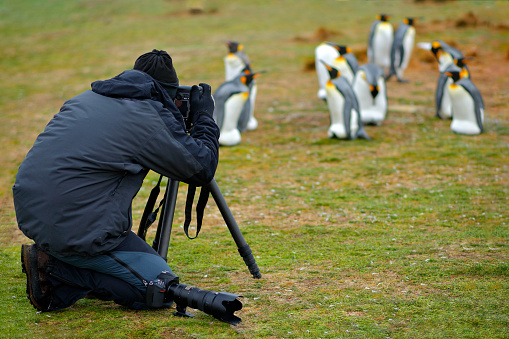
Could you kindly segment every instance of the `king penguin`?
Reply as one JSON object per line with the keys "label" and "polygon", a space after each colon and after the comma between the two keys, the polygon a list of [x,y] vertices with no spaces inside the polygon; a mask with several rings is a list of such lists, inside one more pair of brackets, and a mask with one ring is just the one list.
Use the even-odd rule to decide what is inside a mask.
{"label": "king penguin", "polygon": [[463,54],[457,49],[440,40],[435,40],[431,43],[425,42],[421,42],[416,45],[420,48],[431,51],[435,57],[438,62],[438,68],[439,72],[443,73],[449,65],[453,64],[455,59],[460,59],[464,58]]}
{"label": "king penguin", "polygon": [[344,78],[343,78],[338,70],[324,63],[329,73],[330,78],[326,85],[327,102],[329,109],[331,124],[328,131],[329,138],[348,139],[354,139],[361,138],[371,140],[365,131],[362,125],[358,101],[350,83]]}
{"label": "king penguin", "polygon": [[388,74],[391,64],[391,50],[394,37],[394,29],[391,23],[388,22],[389,16],[385,14],[381,14],[377,16],[377,20],[372,24],[369,37],[367,53],[368,59],[368,63],[372,63],[379,66],[384,70],[384,74]]}
{"label": "king penguin", "polygon": [[358,62],[350,47],[336,44],[332,42],[325,42],[316,47],[315,52],[315,68],[317,73],[319,88],[317,96],[322,100],[326,100],[326,94],[325,87],[330,77],[328,70],[321,61],[322,60],[328,64],[335,66],[351,83],[358,67]]}
{"label": "king penguin", "polygon": [[449,94],[449,86],[453,83],[453,79],[446,74],[446,72],[454,71],[458,66],[461,70],[460,74],[461,78],[469,78],[470,74],[464,57],[459,59],[454,59],[452,64],[448,65],[444,72],[440,73],[437,84],[435,95],[436,116],[441,119],[448,119],[452,118],[452,113],[451,102]]}
{"label": "king penguin", "polygon": [[241,134],[238,128],[240,116],[249,97],[249,86],[252,81],[259,74],[253,73],[248,74],[242,73],[233,79],[225,82],[218,87],[213,96],[215,102],[214,119],[220,130],[219,144],[223,146],[233,146],[241,143]]}
{"label": "king penguin", "polygon": [[[264,71],[256,72],[257,76],[252,79],[248,86],[249,88],[249,95],[248,99],[244,105],[240,118],[239,117],[238,129],[242,132],[255,130],[258,126],[258,122],[254,115],[254,111],[257,92],[257,82],[255,78],[261,74],[266,72]],[[252,74],[252,71],[250,65],[247,65],[241,72],[247,75]]]}
{"label": "king penguin", "polygon": [[249,58],[243,50],[243,45],[235,41],[225,41],[228,48],[228,54],[224,57],[225,73],[225,82],[233,79],[240,74],[245,67],[250,64]]}
{"label": "king penguin", "polygon": [[408,81],[403,79],[403,72],[407,69],[412,51],[414,46],[416,32],[414,25],[417,19],[409,17],[402,20],[404,21],[399,25],[394,34],[394,38],[391,50],[391,58],[390,71],[386,78],[387,81],[392,75],[396,75],[399,82],[406,82]]}
{"label": "king penguin", "polygon": [[450,127],[452,131],[459,134],[474,135],[481,134],[483,131],[484,113],[484,105],[482,97],[479,91],[472,81],[469,77],[462,77],[462,71],[458,66],[453,69],[445,72],[454,81],[448,87],[451,103],[453,113],[451,126]]}
{"label": "king penguin", "polygon": [[360,66],[355,76],[353,88],[358,100],[360,109],[361,121],[364,124],[380,125],[385,118],[386,117],[388,104],[386,86],[383,70],[379,66],[372,64],[367,64]]}

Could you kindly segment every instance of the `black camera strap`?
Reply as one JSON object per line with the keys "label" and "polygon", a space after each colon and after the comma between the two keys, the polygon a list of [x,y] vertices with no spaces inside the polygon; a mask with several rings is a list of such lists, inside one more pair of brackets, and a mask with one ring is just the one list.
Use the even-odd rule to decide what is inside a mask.
{"label": "black camera strap", "polygon": [[161,206],[164,202],[164,198],[160,203],[156,210],[154,212],[154,207],[160,192],[160,187],[162,176],[160,176],[157,185],[152,189],[150,194],[141,219],[138,232],[138,236],[145,240],[147,231],[148,229],[156,219],[159,210]]}
{"label": "black camera strap", "polygon": [[202,222],[205,208],[209,197],[210,191],[207,185],[201,187],[200,194],[196,207],[196,212],[197,226],[196,233],[194,237],[189,237],[189,227],[191,220],[192,211],[192,207],[194,200],[196,190],[196,186],[189,185],[185,209],[185,216],[184,231],[186,235],[189,239],[193,239],[197,237],[201,229]]}

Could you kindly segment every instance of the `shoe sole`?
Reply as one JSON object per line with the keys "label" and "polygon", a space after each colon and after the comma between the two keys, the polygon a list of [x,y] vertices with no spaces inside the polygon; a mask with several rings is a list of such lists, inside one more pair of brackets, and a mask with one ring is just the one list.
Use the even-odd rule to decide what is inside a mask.
{"label": "shoe sole", "polygon": [[[37,255],[36,251],[31,251],[32,245],[22,245],[21,257],[22,267],[22,272],[26,274],[27,278],[27,283],[26,287],[27,299],[29,300],[33,307],[40,311],[43,311],[43,309],[37,302],[33,296],[32,285],[33,279],[37,279],[37,276],[32,276],[34,272],[30,266],[30,258],[33,252]],[[35,267],[35,274],[38,274],[37,267]]]}

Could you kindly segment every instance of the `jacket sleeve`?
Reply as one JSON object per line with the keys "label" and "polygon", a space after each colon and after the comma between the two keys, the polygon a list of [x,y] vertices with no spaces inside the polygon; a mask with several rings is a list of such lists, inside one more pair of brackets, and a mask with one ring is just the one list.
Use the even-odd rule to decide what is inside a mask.
{"label": "jacket sleeve", "polygon": [[174,114],[162,106],[158,113],[162,121],[159,128],[149,139],[144,142],[136,159],[142,166],[175,180],[198,186],[202,186],[210,182],[214,177],[218,163],[219,145],[218,141],[219,135],[219,129],[212,118],[202,115],[197,119],[190,136],[185,132],[182,122],[177,120]]}

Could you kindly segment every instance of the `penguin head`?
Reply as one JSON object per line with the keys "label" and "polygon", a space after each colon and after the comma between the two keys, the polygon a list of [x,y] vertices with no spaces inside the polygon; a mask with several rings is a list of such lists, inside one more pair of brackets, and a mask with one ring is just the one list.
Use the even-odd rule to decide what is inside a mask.
{"label": "penguin head", "polygon": [[437,59],[440,57],[440,53],[442,52],[442,47],[440,42],[438,41],[433,41],[432,43],[431,50],[433,54],[434,54]]}
{"label": "penguin head", "polygon": [[450,77],[453,81],[455,83],[461,79],[462,77],[462,71],[460,68],[456,67],[454,67],[454,68],[448,71],[447,71],[443,73]]}
{"label": "penguin head", "polygon": [[403,22],[407,25],[412,26],[417,22],[417,18],[409,17],[405,18],[404,17]]}
{"label": "penguin head", "polygon": [[454,61],[455,65],[461,68],[462,68],[468,63],[466,58],[456,58],[458,59],[454,59]]}
{"label": "penguin head", "polygon": [[243,45],[235,41],[230,40],[228,41],[223,41],[227,44],[229,51],[229,53],[237,53],[237,52],[242,50],[243,49]]}
{"label": "penguin head", "polygon": [[377,14],[377,19],[383,22],[387,22],[390,18],[390,16],[386,14],[379,14],[378,16]]}
{"label": "penguin head", "polygon": [[337,69],[332,67],[326,63],[322,60],[320,60],[325,66],[327,69],[329,73],[331,79],[335,79],[341,76],[341,74]]}
{"label": "penguin head", "polygon": [[252,65],[248,64],[240,71],[243,73],[249,74],[252,73],[251,66]]}
{"label": "penguin head", "polygon": [[335,43],[331,42],[326,42],[326,44],[327,44],[334,48],[338,51],[340,55],[345,55],[343,54],[351,53],[352,52],[351,48],[345,45],[339,45]]}
{"label": "penguin head", "polygon": [[260,75],[263,73],[265,73],[265,71],[258,72],[256,73],[252,73],[250,69],[248,72],[244,72],[242,76],[240,77],[240,81],[245,85],[249,87],[249,86],[252,82],[255,79]]}
{"label": "penguin head", "polygon": [[454,59],[454,64],[460,68],[461,68],[460,76],[461,78],[470,77],[469,72],[467,65],[468,61],[467,63],[468,58],[456,58],[458,59]]}

